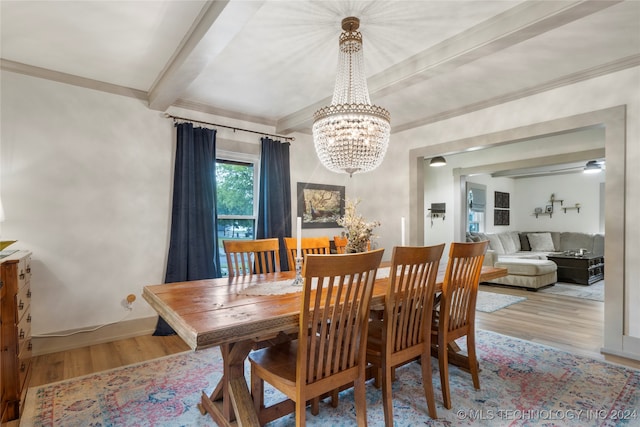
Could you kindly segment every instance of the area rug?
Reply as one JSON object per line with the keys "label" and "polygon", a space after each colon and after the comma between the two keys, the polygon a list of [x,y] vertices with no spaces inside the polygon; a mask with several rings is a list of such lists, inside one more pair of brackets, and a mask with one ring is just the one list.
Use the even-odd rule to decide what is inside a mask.
{"label": "area rug", "polygon": [[[443,408],[437,363],[434,358],[433,373],[438,419],[429,419],[423,394],[420,366],[415,362],[396,369],[397,379],[392,386],[395,426],[612,426],[640,424],[640,371],[572,354],[549,347],[481,330],[477,334],[477,349],[481,370],[480,374],[481,390],[474,390],[469,374],[454,367],[450,369],[452,410]],[[202,389],[209,394],[221,376],[221,357],[217,348],[185,353],[30,389],[20,426],[215,426],[209,416],[202,416],[197,407]],[[307,415],[307,425],[312,426],[350,426],[356,424],[352,390],[340,393],[338,408],[332,408],[328,402],[321,402],[320,416]],[[370,381],[367,385],[367,418],[370,426],[384,426],[381,393]],[[290,415],[268,424],[279,427],[295,425],[294,417]],[[267,404],[279,399],[279,392],[266,386]],[[459,343],[464,350],[464,339]]]}
{"label": "area rug", "polygon": [[476,310],[482,312],[490,313],[517,303],[527,299],[523,297],[484,291],[479,291],[478,293],[476,305]]}
{"label": "area rug", "polygon": [[586,299],[598,301],[604,301],[604,279],[590,285],[585,285],[566,283],[559,282],[552,286],[545,288],[539,289],[538,292]]}

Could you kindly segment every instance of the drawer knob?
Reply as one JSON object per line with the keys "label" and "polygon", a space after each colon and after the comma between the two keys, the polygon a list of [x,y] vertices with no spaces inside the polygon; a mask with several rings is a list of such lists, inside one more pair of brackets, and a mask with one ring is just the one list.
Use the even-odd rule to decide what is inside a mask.
{"label": "drawer knob", "polygon": [[23,372],[26,370],[26,365],[23,361],[21,364],[20,371]]}
{"label": "drawer knob", "polygon": [[33,342],[29,341],[28,348],[29,351],[32,350],[32,343]]}
{"label": "drawer knob", "polygon": [[19,277],[22,281],[25,277],[25,273],[21,273],[19,276]]}
{"label": "drawer knob", "polygon": [[26,298],[31,298],[31,290],[29,289],[26,296],[28,297]]}
{"label": "drawer knob", "polygon": [[24,330],[21,329],[19,334],[19,338],[22,339],[26,338],[25,337],[25,333]]}
{"label": "drawer knob", "polygon": [[31,321],[32,319],[30,314],[29,314],[26,321],[28,322],[26,323],[31,323]]}
{"label": "drawer knob", "polygon": [[24,304],[21,299],[18,305],[18,309],[21,310],[25,309],[24,308]]}

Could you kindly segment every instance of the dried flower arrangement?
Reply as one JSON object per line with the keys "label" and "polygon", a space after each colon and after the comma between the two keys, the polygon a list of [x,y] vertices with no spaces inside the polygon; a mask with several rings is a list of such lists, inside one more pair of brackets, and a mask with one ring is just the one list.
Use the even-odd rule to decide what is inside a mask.
{"label": "dried flower arrangement", "polygon": [[366,252],[370,244],[370,241],[373,236],[373,232],[374,228],[380,226],[380,221],[366,221],[363,216],[357,213],[356,209],[361,200],[351,201],[347,199],[345,202],[345,216],[336,219],[337,224],[345,228],[347,233],[348,242],[344,252],[349,253]]}

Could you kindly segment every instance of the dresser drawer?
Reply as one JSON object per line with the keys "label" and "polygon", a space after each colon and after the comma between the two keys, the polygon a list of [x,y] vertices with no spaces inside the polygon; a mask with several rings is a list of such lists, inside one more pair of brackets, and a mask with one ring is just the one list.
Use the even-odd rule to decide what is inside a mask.
{"label": "dresser drawer", "polygon": [[20,321],[17,326],[18,340],[18,355],[24,346],[26,342],[31,340],[31,317],[30,310],[27,310],[24,317]]}
{"label": "dresser drawer", "polygon": [[18,289],[23,287],[30,282],[31,272],[31,259],[30,255],[20,258],[18,265]]}
{"label": "dresser drawer", "polygon": [[19,383],[20,401],[20,406],[22,410],[22,408],[26,394],[31,373],[31,358],[26,359],[19,359],[18,362]]}
{"label": "dresser drawer", "polygon": [[21,288],[18,291],[16,302],[17,302],[16,308],[17,312],[16,321],[19,322],[22,320],[28,310],[29,311],[31,299],[31,287],[29,282]]}

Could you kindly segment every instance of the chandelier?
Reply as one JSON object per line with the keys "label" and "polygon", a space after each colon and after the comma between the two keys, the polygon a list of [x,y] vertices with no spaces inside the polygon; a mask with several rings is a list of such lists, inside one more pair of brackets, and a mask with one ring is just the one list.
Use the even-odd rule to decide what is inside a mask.
{"label": "chandelier", "polygon": [[340,53],[335,87],[331,104],[314,112],[314,122],[312,130],[316,152],[323,165],[333,172],[345,172],[349,174],[373,170],[380,165],[387,150],[390,132],[390,114],[386,109],[371,104],[364,71],[364,64],[362,48],[362,34],[358,31],[360,20],[355,17],[348,17],[342,20],[342,32],[339,39]]}

